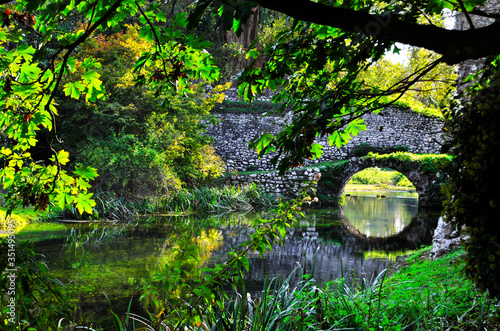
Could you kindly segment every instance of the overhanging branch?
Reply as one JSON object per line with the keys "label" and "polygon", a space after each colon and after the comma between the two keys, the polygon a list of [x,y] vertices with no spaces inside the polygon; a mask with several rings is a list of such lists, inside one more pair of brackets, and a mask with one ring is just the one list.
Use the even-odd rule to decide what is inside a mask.
{"label": "overhanging branch", "polygon": [[333,7],[307,0],[255,0],[259,5],[272,10],[281,12],[294,18],[358,33],[364,33],[373,37],[425,48],[443,55],[443,61],[449,64],[455,64],[468,59],[477,59],[486,56],[500,54],[500,21],[483,28],[460,31],[456,30],[449,30],[436,26],[411,23],[400,19],[394,15],[380,16],[349,9]]}

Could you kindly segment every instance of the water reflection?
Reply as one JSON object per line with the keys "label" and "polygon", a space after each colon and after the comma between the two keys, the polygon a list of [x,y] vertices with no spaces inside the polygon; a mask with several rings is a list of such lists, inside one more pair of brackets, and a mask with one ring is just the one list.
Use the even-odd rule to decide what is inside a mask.
{"label": "water reflection", "polygon": [[[384,237],[391,236],[400,232],[411,223],[418,211],[418,198],[398,195],[381,194],[377,195],[375,193],[362,196],[345,196],[345,202],[342,207],[343,215],[348,223],[349,223],[361,233],[369,237]],[[384,198],[379,197],[382,195]]]}
{"label": "water reflection", "polygon": [[[108,305],[103,292],[110,296],[118,313],[126,311],[130,297],[134,296],[134,309],[141,309],[137,299],[144,290],[143,286],[167,265],[175,263],[176,254],[188,247],[197,251],[198,264],[191,262],[189,268],[197,268],[225,261],[227,253],[248,239],[253,230],[248,224],[255,215],[235,215],[229,218],[196,219],[186,218],[160,219],[148,224],[117,228],[113,226],[69,226],[66,235],[62,237],[38,242],[36,246],[53,273],[73,291],[81,306],[91,310],[96,314],[102,313],[103,307]],[[327,282],[343,276],[350,282],[362,278],[369,279],[379,274],[397,256],[431,242],[433,229],[437,221],[437,215],[420,212],[416,214],[415,203],[402,199],[378,199],[367,207],[360,203],[360,199],[352,198],[342,208],[313,210],[305,210],[305,217],[297,221],[297,226],[288,231],[285,244],[274,249],[261,257],[256,253],[249,253],[250,268],[247,277],[247,289],[256,292],[261,290],[266,277],[287,277],[300,261],[309,273],[315,264],[314,276],[321,282]],[[385,216],[379,216],[384,207],[390,209]],[[381,218],[381,222],[374,227],[371,220]],[[392,230],[382,230],[382,226],[388,226]],[[396,220],[390,220],[391,215],[397,215]],[[379,234],[389,235],[381,238]]]}
{"label": "water reflection", "polygon": [[[315,266],[314,277],[321,282],[327,282],[342,277],[346,278],[348,283],[364,278],[369,280],[378,275],[392,261],[398,256],[431,243],[433,230],[437,222],[438,215],[422,212],[414,215],[404,226],[401,230],[387,237],[369,237],[359,231],[344,218],[341,209],[330,209],[326,210],[307,210],[305,219],[300,222],[300,226],[289,231],[284,245],[276,247],[262,257],[256,255],[250,255],[250,270],[248,274],[248,289],[257,291],[261,289],[266,276],[273,277],[277,275],[284,277],[288,276],[299,262],[309,271]],[[231,233],[224,232],[224,243],[220,252],[229,252],[231,248],[236,246],[248,238],[251,234],[240,231],[236,234],[232,230]]]}

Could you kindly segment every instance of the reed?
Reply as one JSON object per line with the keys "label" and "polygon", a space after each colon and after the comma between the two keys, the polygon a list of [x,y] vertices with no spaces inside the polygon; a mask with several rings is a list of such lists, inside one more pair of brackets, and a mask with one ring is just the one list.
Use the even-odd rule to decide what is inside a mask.
{"label": "reed", "polygon": [[162,203],[161,209],[165,212],[184,212],[188,211],[210,213],[220,213],[237,211],[238,212],[246,212],[255,209],[262,209],[269,208],[276,205],[278,201],[278,197],[263,192],[261,188],[254,183],[243,186],[204,187],[200,188],[194,188],[188,191],[180,191],[165,199]]}

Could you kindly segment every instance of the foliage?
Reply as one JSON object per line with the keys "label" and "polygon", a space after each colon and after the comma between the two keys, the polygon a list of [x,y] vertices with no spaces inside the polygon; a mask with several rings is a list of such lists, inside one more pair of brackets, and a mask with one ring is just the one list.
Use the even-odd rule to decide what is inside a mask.
{"label": "foliage", "polygon": [[[447,181],[447,174],[446,170],[452,158],[451,156],[444,154],[416,154],[405,152],[398,152],[387,154],[378,154],[370,153],[362,158],[379,160],[385,163],[387,167],[396,169],[401,172],[411,171],[417,169],[430,176],[433,180],[428,189],[429,192],[436,192],[436,196],[432,197],[436,201],[442,201],[444,197],[439,193],[441,191],[440,187]],[[349,165],[349,159],[344,161],[331,164],[321,165],[322,178],[318,186],[318,196],[323,203],[328,203],[330,200],[335,202],[338,197],[333,197],[331,192],[338,192],[341,187],[346,184],[341,176]],[[393,167],[389,163],[394,163]]]}
{"label": "foliage", "polygon": [[241,281],[244,277],[244,271],[248,271],[249,265],[247,253],[251,251],[256,251],[261,255],[271,249],[273,245],[281,244],[286,238],[286,229],[291,226],[298,215],[302,215],[299,201],[280,203],[271,219],[257,219],[253,225],[255,231],[251,234],[250,239],[232,251],[228,253],[227,261],[221,264],[217,264],[212,268],[206,268],[202,270],[202,279],[190,278],[188,263],[199,258],[197,250],[192,249],[192,245],[188,242],[179,248],[177,255],[172,258],[173,267],[166,268],[158,279],[163,290],[163,296],[159,293],[152,293],[153,297],[148,297],[155,305],[151,308],[155,309],[150,315],[152,326],[179,330],[201,324],[208,308],[217,305],[221,310],[226,296],[224,286],[230,286],[235,290],[242,285]]}
{"label": "foliage", "polygon": [[152,214],[153,203],[146,199],[141,203],[139,202],[133,202],[122,197],[118,197],[108,192],[100,192],[95,195],[94,199],[96,204],[92,209],[92,213],[88,214],[81,214],[74,208],[68,208],[61,210],[54,209],[53,213],[44,218],[47,220],[58,220],[62,219],[77,220],[85,220],[89,219],[98,220],[105,220],[125,222],[137,219],[140,214]]}
{"label": "foliage", "polygon": [[[228,298],[223,293],[213,301],[199,302],[199,319],[194,318],[178,324],[168,317],[173,306],[169,306],[162,312],[164,302],[152,292],[143,302],[160,313],[142,317],[129,308],[125,316],[119,316],[112,311],[108,314],[120,321],[114,330],[138,330],[146,325],[157,330],[181,329],[185,326],[189,329],[207,328],[214,330],[225,330],[225,326],[231,325],[234,330],[262,329],[277,330],[296,330],[301,328],[315,330],[354,328],[359,329],[381,328],[389,330],[418,329],[494,328],[499,322],[498,300],[491,299],[479,292],[470,280],[466,279],[460,271],[463,265],[464,251],[455,251],[437,260],[427,260],[429,247],[401,259],[399,268],[391,267],[391,273],[386,275],[384,271],[374,279],[358,279],[357,285],[349,287],[343,278],[321,285],[314,277],[314,268],[306,270],[299,266],[282,280],[276,279],[268,280],[259,294],[250,296],[242,287],[231,291]],[[174,266],[181,268],[179,272],[188,274],[191,280],[195,273],[201,274],[199,269],[192,269],[193,262],[197,259],[205,260],[217,243],[217,233],[200,233],[197,239],[183,240],[188,232],[193,231],[184,222],[184,231],[178,231],[178,238],[173,238],[159,265],[165,266],[162,272],[178,270]],[[44,326],[44,330],[56,330],[61,317],[63,326],[70,326],[68,319],[73,318],[74,324],[85,325],[70,309],[70,315],[64,315],[67,311],[62,307],[72,307],[68,297],[60,296],[66,303],[51,310],[39,310],[35,320],[32,315],[25,318],[25,324],[29,322],[32,327]],[[38,284],[37,290],[44,295],[51,294],[49,284],[60,295],[60,285],[55,285],[54,278],[42,278],[47,282]],[[87,280],[89,270],[84,272],[73,286],[83,286]],[[176,285],[178,280],[172,280],[172,293],[178,295],[182,293]],[[115,274],[121,266],[113,265],[107,272]],[[37,284],[37,273],[32,273],[32,284]],[[179,318],[181,311],[177,311],[172,318]],[[179,288],[188,289],[190,285],[183,285]],[[19,247],[21,253],[27,248]],[[151,284],[150,289],[159,289]],[[28,298],[21,303],[30,303]],[[53,305],[58,304],[54,298]],[[182,259],[186,262],[178,264]]]}
{"label": "foliage", "polygon": [[[418,3],[373,1],[353,2],[302,1],[291,4],[285,1],[205,0],[196,2],[188,21],[185,14],[170,15],[161,10],[158,3],[143,0],[85,1],[20,0],[7,5],[2,1],[3,23],[0,32],[0,72],[4,83],[0,88],[0,105],[3,109],[0,125],[8,140],[1,150],[4,166],[0,172],[4,189],[8,189],[7,202],[9,212],[19,205],[32,205],[42,210],[53,204],[63,208],[74,203],[80,212],[91,212],[94,203],[88,183],[96,178],[97,172],[91,167],[78,165],[73,169],[68,166],[69,155],[61,146],[54,126],[58,108],[55,96],[61,89],[70,97],[93,103],[106,96],[98,69],[100,64],[90,57],[82,62],[83,74],[79,79],[62,83],[62,77],[76,71],[75,51],[99,28],[117,28],[128,18],[137,17],[141,25],[139,34],[154,44],[137,59],[134,70],[138,75],[138,84],[148,84],[157,97],[190,94],[193,82],[211,82],[218,78],[218,72],[205,49],[210,45],[184,29],[194,27],[212,3],[224,30],[232,29],[240,35],[243,24],[252,14],[252,7],[259,4],[295,17],[292,28],[277,35],[274,43],[262,51],[250,49],[247,56],[254,62],[239,77],[240,94],[249,100],[265,89],[280,90],[273,100],[294,111],[294,121],[275,137],[267,133],[253,143],[259,153],[277,150],[276,162],[282,172],[306,158],[321,157],[321,146],[313,142],[318,137],[327,136],[330,144],[340,147],[365,128],[360,116],[393,104],[421,78],[442,63],[455,64],[467,59],[476,59],[500,53],[500,22],[494,22],[487,28],[475,29],[468,13],[473,11],[484,17],[484,13],[473,9],[486,1],[467,0],[452,2],[430,0]],[[366,86],[362,73],[375,64],[387,50],[398,51],[393,44],[398,41],[436,51],[443,57],[426,63],[388,89]],[[465,31],[451,31],[433,24],[432,15],[441,13],[446,9],[464,12],[471,28]],[[43,128],[48,130],[48,156],[39,158],[30,151],[41,137]],[[496,105],[488,100],[484,113],[496,124]],[[489,162],[489,155],[483,154],[472,162],[480,167]],[[255,65],[262,52],[267,60],[261,68]],[[480,172],[478,176],[490,188],[491,181]],[[485,228],[492,227],[492,220],[483,217]],[[76,19],[84,23],[79,29],[72,29]],[[490,237],[494,247],[498,247],[498,237]],[[463,192],[451,192],[450,196],[461,197]],[[488,199],[491,209],[499,203]]]}
{"label": "foliage", "polygon": [[[436,98],[445,102],[449,98],[448,87],[454,76],[451,69],[442,64],[443,59],[424,50],[412,49],[408,71],[401,65],[380,60],[387,50],[400,51],[386,38],[378,38],[377,33],[363,33],[355,23],[352,28],[336,27],[336,20],[328,20],[328,26],[295,19],[289,27],[279,32],[272,43],[261,51],[258,47],[247,51],[247,56],[255,60],[238,79],[240,95],[249,101],[267,89],[275,90],[274,102],[281,105],[280,112],[294,111],[293,122],[275,136],[268,133],[253,141],[252,146],[261,154],[278,151],[272,161],[283,172],[290,167],[303,163],[303,159],[321,157],[321,146],[314,142],[316,138],[327,137],[330,144],[340,147],[366,127],[360,117],[368,112],[376,112],[385,107],[395,104],[406,96],[405,105],[417,101],[427,106],[436,104]],[[369,11],[373,16],[367,18],[367,29],[370,24],[382,31],[396,19],[387,13],[396,9],[404,11],[412,21],[425,20],[440,11],[429,8],[422,9],[395,6],[391,3],[370,3],[357,6],[351,3],[338,4],[345,13]],[[293,10],[294,6],[284,6],[281,2],[258,1],[261,6],[289,13],[296,18],[307,16],[321,21],[318,10],[322,8],[335,12],[336,5],[321,2],[317,6],[310,1],[304,16]],[[245,21],[249,4],[236,0],[229,5],[220,7],[219,14],[223,20]],[[212,3],[217,10],[219,5],[212,1],[204,1],[190,17],[191,23]],[[268,61],[258,66],[261,56]],[[381,79],[380,71],[389,79]],[[444,88],[435,88],[443,82]],[[394,74],[394,70],[402,74]]]}
{"label": "foliage", "polygon": [[[443,118],[443,113],[439,110],[448,106],[454,91],[454,86],[457,78],[453,67],[444,64],[440,64],[420,78],[410,89],[394,102],[394,105],[406,107],[416,112],[432,117]],[[395,85],[406,77],[424,67],[427,61],[432,61],[438,58],[437,54],[424,49],[413,47],[409,50],[408,57],[401,62],[393,62],[385,57],[381,59],[374,65],[360,75],[368,88],[375,88],[379,90],[386,90]]]}
{"label": "foliage", "polygon": [[367,156],[370,152],[374,153],[383,154],[389,154],[395,152],[408,152],[410,147],[406,146],[398,145],[394,147],[379,147],[371,146],[370,143],[362,143],[358,145],[356,145],[353,149],[353,155],[357,157]]}
{"label": "foliage", "polygon": [[[8,189],[6,200],[9,211],[20,205],[32,205],[39,209],[55,206],[62,208],[74,204],[81,213],[86,212],[91,213],[94,205],[89,183],[98,176],[94,168],[76,164],[74,170],[70,170],[68,153],[63,149],[55,127],[59,106],[55,96],[62,94],[79,101],[83,105],[94,104],[106,97],[105,85],[111,88],[125,88],[123,95],[132,95],[129,73],[116,78],[133,62],[130,72],[138,75],[139,84],[148,84],[153,94],[164,99],[174,95],[184,98],[192,93],[194,80],[210,82],[218,77],[218,72],[205,49],[209,44],[191,34],[181,32],[186,23],[185,13],[170,18],[163,14],[154,14],[159,6],[141,1],[122,0],[111,2],[70,2],[62,4],[42,0],[38,1],[19,1],[1,7],[4,19],[0,32],[0,41],[2,45],[0,70],[4,83],[0,92],[0,104],[4,111],[0,123],[3,132],[8,138],[7,144],[2,147],[1,154],[4,166],[0,172],[4,189]],[[97,47],[99,54],[92,56],[86,52],[89,48],[84,43],[101,28],[117,28],[126,18],[137,14],[141,25],[137,35],[148,40],[142,49],[134,38],[127,38],[122,34],[114,38],[100,37]],[[117,70],[103,67],[101,62],[113,62]],[[126,120],[119,117],[120,127],[127,127]],[[86,132],[81,126],[73,132]],[[110,108],[117,105],[111,101]],[[106,137],[113,136],[105,132]],[[75,56],[80,51],[81,57]]]}
{"label": "foliage", "polygon": [[472,237],[467,244],[467,262],[466,273],[483,289],[488,289],[490,295],[500,296],[500,231],[498,226],[500,201],[500,194],[495,184],[500,182],[500,175],[498,170],[500,165],[499,121],[500,69],[500,59],[487,62],[485,70],[478,74],[467,92],[464,103],[451,110],[448,127],[453,137],[450,146],[454,156],[450,173],[450,179],[444,190],[447,196],[444,214],[448,220],[460,227],[465,225]]}
{"label": "foliage", "polygon": [[385,154],[375,154],[371,153],[367,155],[367,158],[372,158],[376,160],[396,161],[402,164],[404,169],[406,166],[409,170],[410,164],[418,163],[420,170],[430,175],[434,175],[438,173],[443,172],[449,166],[450,162],[453,159],[451,155],[443,154],[417,154],[405,152],[395,152],[397,153]]}
{"label": "foliage", "polygon": [[388,277],[385,270],[372,280],[360,279],[357,286],[349,287],[343,278],[321,285],[314,278],[314,265],[311,271],[304,270],[300,265],[282,281],[273,279],[266,282],[261,293],[255,297],[243,291],[234,291],[231,298],[218,300],[203,311],[199,327],[214,330],[226,330],[228,325],[233,330],[263,329],[268,330],[302,330],[374,329],[379,328],[389,330],[417,329],[494,328],[499,321],[498,301],[489,299],[475,289],[473,283],[465,279],[460,272],[461,265],[460,256],[463,252],[457,251],[435,261],[419,258],[420,253],[409,256],[410,264]]}
{"label": "foliage", "polygon": [[499,311],[495,306],[498,300],[491,300],[480,293],[471,281],[465,278],[462,272],[464,252],[460,250],[450,253],[442,258],[435,260],[429,260],[425,251],[410,256],[406,259],[410,264],[388,278],[383,294],[391,298],[383,307],[393,317],[392,321],[399,324],[411,325],[415,328],[429,328],[433,329],[446,328],[471,328],[490,327],[498,323]]}
{"label": "foliage", "polygon": [[[100,35],[88,38],[76,56],[76,64],[78,68],[87,58],[97,58],[102,66],[95,70],[101,75],[108,94],[105,102],[98,101],[92,105],[78,101],[65,100],[63,108],[64,116],[60,124],[60,134],[70,148],[78,155],[76,162],[84,162],[100,170],[100,178],[95,182],[94,189],[98,191],[113,192],[119,196],[131,199],[166,194],[171,191],[180,190],[182,186],[200,185],[206,181],[221,174],[222,162],[214,153],[207,138],[202,135],[201,119],[205,118],[216,100],[220,99],[219,88],[215,88],[212,96],[204,99],[200,85],[194,85],[184,91],[188,99],[170,93],[158,95],[169,100],[164,107],[146,88],[134,85],[135,60],[144,52],[151,47],[152,43],[141,37],[137,26],[128,26],[126,31],[108,36]],[[70,82],[78,79],[81,74],[78,69],[69,78]],[[151,68],[144,66],[142,72],[151,72]]]}
{"label": "foliage", "polygon": [[[32,221],[38,218],[38,216],[35,212],[31,211],[21,210],[16,210],[8,214],[6,210],[0,209],[0,237],[8,236],[9,232],[13,233],[12,232],[13,229],[16,234],[18,232]],[[13,228],[9,227],[9,224],[12,224],[14,226]]]}

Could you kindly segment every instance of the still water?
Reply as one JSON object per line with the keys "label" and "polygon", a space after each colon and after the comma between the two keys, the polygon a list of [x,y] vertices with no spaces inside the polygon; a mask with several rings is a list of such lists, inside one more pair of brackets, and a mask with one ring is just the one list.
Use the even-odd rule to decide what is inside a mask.
{"label": "still water", "polygon": [[[134,297],[134,306],[139,307],[138,298],[145,284],[169,262],[183,240],[189,240],[197,246],[200,265],[207,266],[224,261],[227,253],[249,238],[252,228],[247,224],[258,215],[246,214],[198,219],[183,217],[163,218],[126,225],[68,225],[65,230],[37,235],[48,239],[38,241],[36,247],[53,274],[69,287],[82,308],[97,317],[107,303],[103,293],[109,295],[116,311],[126,311],[130,298]],[[306,209],[304,218],[298,219],[296,226],[287,233],[287,242],[261,257],[256,253],[249,253],[250,268],[246,278],[247,290],[256,292],[262,289],[265,277],[287,277],[299,262],[309,272],[315,262],[315,278],[321,282],[327,282],[343,276],[350,282],[364,278],[369,280],[377,275],[397,256],[431,243],[433,230],[438,216],[418,210],[418,198],[399,194],[380,199],[373,193],[363,196],[347,196],[343,205],[333,209]]]}

